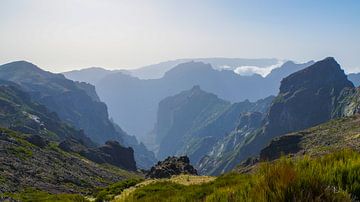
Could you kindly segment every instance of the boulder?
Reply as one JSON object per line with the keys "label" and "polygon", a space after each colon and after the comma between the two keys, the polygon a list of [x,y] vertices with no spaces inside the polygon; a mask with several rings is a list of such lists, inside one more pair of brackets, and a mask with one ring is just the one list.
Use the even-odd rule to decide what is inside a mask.
{"label": "boulder", "polygon": [[186,156],[182,156],[178,157],[172,156],[174,157],[169,157],[164,160],[165,161],[160,161],[154,166],[150,169],[150,171],[146,174],[146,178],[169,178],[173,175],[185,174],[196,175],[197,175],[197,171],[190,163],[190,159]]}

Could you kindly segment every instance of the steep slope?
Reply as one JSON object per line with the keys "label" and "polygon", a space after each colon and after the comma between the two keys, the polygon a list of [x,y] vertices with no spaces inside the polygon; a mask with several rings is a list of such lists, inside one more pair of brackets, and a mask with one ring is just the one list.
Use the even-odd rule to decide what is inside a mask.
{"label": "steep slope", "polygon": [[188,62],[177,65],[169,71],[160,79],[141,79],[120,73],[113,74],[109,75],[99,82],[96,86],[99,95],[104,102],[108,105],[110,113],[116,123],[120,123],[125,130],[143,140],[151,130],[156,120],[156,116],[158,104],[162,99],[188,89],[195,85],[200,85],[205,91],[216,94],[219,98],[233,102],[238,102],[247,99],[254,101],[268,96],[277,94],[280,80],[290,72],[294,72],[311,64],[312,63],[296,64],[290,62],[284,64],[284,73],[281,73],[283,68],[281,67],[271,73],[265,78],[257,74],[250,76],[241,76],[229,70],[215,70],[211,65],[198,62]]}
{"label": "steep slope", "polygon": [[0,81],[0,126],[28,134],[39,135],[53,141],[60,141],[69,138],[76,139],[85,143],[84,144],[89,146],[93,145],[90,139],[81,131],[75,129],[67,124],[63,123],[58,117],[56,113],[49,112],[45,106],[32,102],[29,95],[21,90],[19,86],[14,83],[6,81]]}
{"label": "steep slope", "polygon": [[[116,140],[126,146],[130,146],[139,147],[144,150],[138,143],[134,144],[123,141],[127,135],[123,130],[115,128],[114,124],[108,118],[107,106],[99,100],[94,87],[85,83],[74,82],[67,79],[61,74],[55,74],[42,70],[38,67],[30,63],[23,61],[10,63],[0,66],[0,79],[10,81],[19,85],[22,89],[30,94],[31,98],[37,102],[46,106],[51,111],[56,112],[63,121],[79,129],[83,129],[89,138],[96,143],[102,144],[109,140]],[[148,156],[149,152],[145,153],[139,153],[136,149],[135,154],[136,158],[142,158],[145,154],[151,162],[156,162],[153,156]],[[140,163],[139,167],[150,167],[152,163],[145,165]]]}
{"label": "steep slope", "polygon": [[98,143],[102,143],[110,139],[121,140],[121,134],[118,134],[109,120],[106,105],[103,103],[93,100],[85,91],[78,87],[76,83],[67,79],[62,74],[54,74],[44,71],[32,64],[24,61],[20,61],[7,64],[0,66],[0,79],[11,81],[21,86],[23,90],[27,91],[31,96],[31,98],[44,105],[50,110],[55,112],[59,115],[61,119],[78,128],[84,129],[85,133],[94,141]]}
{"label": "steep slope", "polygon": [[[221,159],[222,154],[233,150],[239,138],[260,127],[263,118],[269,107],[273,97],[270,97],[253,103],[248,101],[232,104],[220,99],[215,95],[201,90],[199,86],[194,86],[193,88],[162,100],[159,105],[158,120],[155,126],[154,134],[156,135],[156,140],[160,145],[158,155],[160,159],[170,155],[188,155],[191,161],[199,167],[202,174],[209,168],[205,168],[201,165],[205,161],[203,157],[206,156],[206,161]],[[235,130],[238,132],[236,137],[231,132]]]}
{"label": "steep slope", "polygon": [[282,155],[290,155],[295,156],[304,155],[317,156],[346,148],[360,152],[360,115],[357,114],[352,116],[332,120],[321,125],[298,132],[285,135],[275,138],[264,148],[260,151],[260,160],[273,160],[278,158]]}
{"label": "steep slope", "polygon": [[332,58],[326,58],[303,70],[298,71],[282,80],[279,94],[274,100],[266,117],[264,127],[260,130],[254,132],[241,142],[232,153],[229,153],[227,158],[222,159],[222,162],[218,165],[215,173],[220,173],[230,169],[243,160],[251,156],[257,155],[264,146],[273,138],[288,133],[304,129],[327,121],[340,115],[336,111],[339,106],[343,101],[342,92],[353,88],[353,84],[347,80],[346,76],[338,63]]}
{"label": "steep slope", "polygon": [[94,191],[94,189],[100,186],[105,186],[111,183],[133,177],[137,177],[137,175],[109,165],[100,165],[72,153],[65,152],[58,147],[53,141],[41,146],[28,141],[28,135],[12,131],[4,128],[0,128],[0,157],[1,161],[0,168],[0,193],[11,193],[23,191],[25,189],[37,189],[51,193],[79,193],[88,194]]}
{"label": "steep slope", "polygon": [[159,104],[158,121],[155,127],[156,140],[159,144],[158,158],[163,158],[167,156],[176,154],[187,142],[187,136],[191,136],[192,132],[199,128],[203,127],[203,125],[213,120],[220,114],[230,106],[230,103],[220,99],[215,95],[202,91],[199,86],[194,86],[191,90],[183,92],[177,95],[164,99]]}
{"label": "steep slope", "polygon": [[108,141],[106,145],[96,148],[95,144],[81,130],[77,130],[71,126],[61,121],[54,112],[50,113],[45,106],[32,102],[29,95],[21,90],[16,84],[6,81],[0,81],[0,127],[2,127],[30,135],[27,139],[30,142],[40,147],[44,147],[51,141],[58,143],[61,142],[59,147],[66,151],[77,153],[88,159],[101,164],[107,163],[129,170],[136,170],[136,164],[134,160],[134,151],[130,148],[126,148],[114,141]]}

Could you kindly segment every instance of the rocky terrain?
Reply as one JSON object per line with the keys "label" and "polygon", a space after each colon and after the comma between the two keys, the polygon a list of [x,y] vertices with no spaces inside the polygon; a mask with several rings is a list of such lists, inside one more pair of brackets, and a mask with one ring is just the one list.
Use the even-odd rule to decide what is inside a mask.
{"label": "rocky terrain", "polygon": [[126,170],[133,171],[137,171],[136,163],[134,157],[134,152],[131,147],[127,148],[121,146],[118,142],[114,141],[108,141],[103,145],[97,148],[93,147],[87,147],[80,142],[73,139],[68,139],[63,141],[59,144],[59,148],[67,152],[77,153],[86,158],[94,162],[101,164],[110,164]]}
{"label": "rocky terrain", "polygon": [[324,124],[301,131],[274,138],[265,148],[261,150],[260,156],[260,160],[273,160],[277,159],[282,155],[290,155],[294,156],[303,155],[317,156],[346,148],[360,152],[360,114],[355,114],[357,115],[332,120]]}
{"label": "rocky terrain", "polygon": [[27,135],[2,128],[0,130],[0,182],[0,193],[13,192],[18,192],[29,188],[42,190],[51,193],[79,193],[88,194],[93,192],[98,186],[105,186],[111,183],[138,176],[113,166],[105,165],[100,165],[77,155],[63,151],[53,142],[47,142],[40,139],[42,137],[31,138]]}
{"label": "rocky terrain", "polygon": [[146,178],[170,178],[171,176],[183,174],[197,175],[198,174],[195,168],[191,165],[190,166],[190,161],[188,157],[186,156],[175,157],[173,156],[174,157],[169,157],[167,158],[163,161],[159,161],[156,165],[152,167],[148,173],[146,174]]}

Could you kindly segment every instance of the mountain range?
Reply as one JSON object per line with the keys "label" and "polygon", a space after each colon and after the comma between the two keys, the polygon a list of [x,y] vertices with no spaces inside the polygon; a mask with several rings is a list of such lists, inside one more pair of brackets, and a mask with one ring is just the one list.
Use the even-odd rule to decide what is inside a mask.
{"label": "mountain range", "polygon": [[[54,194],[61,193],[77,193],[88,196],[96,194],[97,200],[109,200],[122,191],[126,188],[135,184],[144,176],[137,168],[149,168],[156,160],[154,153],[150,152],[143,143],[139,143],[135,136],[131,136],[110,118],[103,93],[108,93],[109,99],[113,96],[119,102],[124,101],[138,107],[138,111],[151,108],[156,101],[154,122],[146,134],[147,142],[158,158],[171,160],[159,161],[152,171],[168,177],[171,170],[187,170],[191,168],[193,174],[219,175],[230,171],[237,172],[256,172],[256,167],[264,168],[257,162],[268,161],[285,162],[290,160],[276,160],[283,155],[289,155],[296,158],[306,154],[306,159],[315,158],[336,150],[349,149],[359,151],[359,133],[360,91],[356,84],[357,74],[346,75],[334,58],[330,57],[320,61],[298,64],[287,62],[279,68],[274,69],[265,77],[258,75],[242,76],[228,70],[221,71],[201,62],[189,62],[180,64],[170,70],[160,79],[140,79],[121,72],[113,72],[100,79],[96,86],[83,82],[69,80],[62,75],[45,71],[30,63],[23,61],[13,62],[0,66],[0,156],[2,163],[0,167],[0,197],[16,197],[18,193],[25,193],[26,197],[42,192]],[[238,178],[236,174],[226,174],[218,180],[230,175],[236,178],[221,184],[229,189]],[[178,158],[168,156],[183,156],[184,163],[172,164]],[[355,188],[343,189],[356,196],[356,184]],[[166,180],[157,188],[152,190],[166,189]],[[100,91],[107,85],[115,91]],[[204,186],[210,187],[219,185],[217,181]],[[242,182],[249,179],[250,175],[240,177]],[[134,188],[154,186],[145,183]],[[145,197],[150,189],[143,189],[142,193]],[[133,117],[130,110],[124,116]],[[173,192],[180,187],[173,184]],[[136,181],[125,181],[131,177]],[[259,97],[268,92],[269,96]],[[340,167],[332,167],[338,172]],[[288,172],[281,171],[278,176]],[[159,193],[155,190],[151,195]]]}
{"label": "mountain range", "polygon": [[[171,96],[188,89],[196,85],[200,85],[203,90],[215,94],[220,98],[232,102],[238,102],[247,99],[254,101],[268,96],[277,94],[281,79],[294,72],[313,64],[312,61],[302,64],[296,64],[290,61],[286,62],[278,68],[273,69],[265,78],[257,74],[246,76],[239,75],[231,70],[223,70],[215,69],[209,64],[191,61],[191,62],[182,63],[168,70],[163,77],[158,79],[140,79],[131,75],[119,72],[109,74],[98,82],[94,84],[97,92],[102,101],[106,103],[109,109],[111,117],[124,128],[124,130],[134,135],[148,145],[152,141],[147,139],[149,134],[154,127],[159,102],[166,97]],[[65,73],[65,77],[73,78],[71,73]],[[81,77],[82,81],[89,81],[90,79],[85,77]],[[86,75],[91,70],[83,70]]]}

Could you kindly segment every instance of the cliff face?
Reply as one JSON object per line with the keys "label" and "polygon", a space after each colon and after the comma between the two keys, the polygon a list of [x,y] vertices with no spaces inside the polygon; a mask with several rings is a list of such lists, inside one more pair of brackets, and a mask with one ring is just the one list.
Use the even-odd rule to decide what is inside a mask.
{"label": "cliff face", "polygon": [[290,75],[282,80],[279,94],[273,103],[271,107],[268,115],[264,133],[269,136],[276,136],[290,132],[307,128],[327,121],[332,118],[332,115],[338,104],[341,92],[346,88],[354,88],[353,84],[349,81],[338,63],[332,58],[326,58],[305,69]]}
{"label": "cliff face", "polygon": [[178,153],[182,147],[186,146],[190,143],[186,140],[192,138],[192,134],[197,128],[201,128],[205,123],[209,122],[230,106],[230,103],[220,99],[213,94],[202,91],[199,86],[194,86],[191,90],[183,92],[177,95],[167,98],[159,103],[158,121],[155,127],[156,140],[160,143],[159,146],[158,156],[162,158],[170,155],[174,155]]}

